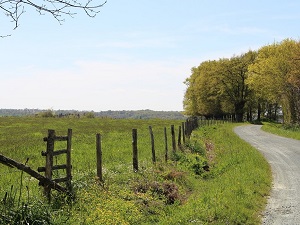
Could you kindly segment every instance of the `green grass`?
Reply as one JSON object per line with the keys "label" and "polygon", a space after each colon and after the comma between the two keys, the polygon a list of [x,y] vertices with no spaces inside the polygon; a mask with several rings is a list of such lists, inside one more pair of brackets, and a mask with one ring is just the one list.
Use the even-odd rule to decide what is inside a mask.
{"label": "green grass", "polygon": [[203,175],[202,178],[196,181],[195,189],[186,204],[177,208],[167,217],[164,224],[176,224],[176,221],[182,221],[181,225],[193,222],[200,224],[260,224],[260,213],[264,208],[266,201],[266,197],[270,191],[271,181],[271,172],[269,166],[261,154],[246,143],[240,140],[232,131],[234,124],[223,125],[204,127],[195,132],[193,139],[200,141],[206,146],[208,157],[211,166],[210,172]]}
{"label": "green grass", "polygon": [[295,139],[300,140],[300,127],[298,126],[289,126],[281,124],[275,123],[270,123],[264,122],[263,125],[262,130],[284,137],[291,138]]}
{"label": "green grass", "polygon": [[[86,118],[82,119],[24,118],[0,118],[0,153],[24,163],[29,158],[28,165],[33,168],[44,165],[44,159],[39,153],[46,148],[43,137],[47,136],[47,129],[55,129],[58,135],[66,135],[68,127],[73,129],[72,153],[73,175],[73,185],[75,193],[75,200],[70,203],[68,198],[53,191],[52,202],[49,206],[45,201],[37,181],[24,174],[0,164],[0,199],[8,193],[5,204],[2,199],[1,215],[19,220],[19,224],[26,224],[26,220],[34,221],[39,219],[41,224],[191,224],[260,224],[259,216],[265,205],[271,182],[271,173],[268,165],[260,153],[238,138],[232,130],[235,125],[229,124],[205,126],[194,132],[191,140],[183,151],[177,151],[167,163],[164,162],[164,141],[163,128],[168,127],[168,134],[169,152],[171,152],[170,126],[174,124],[177,128],[182,121],[158,120],[119,120],[94,118],[90,119]],[[95,136],[98,132],[102,134],[102,138],[104,173],[104,184],[99,184],[96,178],[95,145]],[[131,128],[138,128],[138,144],[140,164],[138,173],[133,173],[132,162]],[[152,165],[151,156],[150,136],[148,128],[150,124],[153,129],[158,161],[156,165]],[[59,143],[56,148],[64,148],[63,144]],[[209,171],[204,170],[208,165]]]}

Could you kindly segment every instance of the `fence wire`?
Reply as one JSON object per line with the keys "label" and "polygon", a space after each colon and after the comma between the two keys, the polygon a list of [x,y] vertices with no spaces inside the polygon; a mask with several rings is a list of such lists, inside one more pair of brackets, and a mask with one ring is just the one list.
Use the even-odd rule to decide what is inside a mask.
{"label": "fence wire", "polygon": [[[96,175],[97,166],[96,151],[96,132],[101,134],[101,141],[103,164],[103,168],[104,176],[108,176],[112,177],[124,172],[124,170],[132,172],[133,168],[133,161],[132,130],[135,126],[137,130],[137,142],[139,166],[142,170],[153,166],[153,148],[151,140],[151,136],[149,126],[151,126],[153,133],[155,156],[155,162],[164,163],[166,159],[166,149],[170,158],[175,146],[176,151],[181,150],[177,147],[179,143],[184,144],[184,139],[185,131],[181,129],[183,125],[181,121],[171,124],[168,122],[161,122],[153,124],[149,123],[143,121],[142,125],[133,125],[131,130],[129,125],[126,129],[115,125],[107,129],[99,129],[99,133],[96,129],[92,131],[89,127],[83,127],[79,130],[73,130],[71,158],[72,158],[72,170],[73,180],[79,180],[91,174]],[[29,162],[32,163],[31,168],[37,168],[45,165],[45,159],[41,154],[42,145],[46,149],[40,134],[36,134],[39,138],[39,143],[35,146],[34,150],[29,157]],[[1,183],[13,182],[13,180],[17,180],[21,171],[13,168],[9,168],[0,164],[0,176]],[[54,165],[65,164],[65,156],[59,157],[54,158]],[[55,150],[66,149],[66,144],[58,141],[55,145]],[[65,170],[58,170],[53,175],[58,178],[65,173]],[[59,130],[56,135],[66,135],[67,130],[63,131]],[[174,127],[174,136],[172,136],[172,124]],[[11,184],[5,184],[7,188]],[[28,145],[26,149],[31,148]],[[25,179],[31,179],[30,177]]]}

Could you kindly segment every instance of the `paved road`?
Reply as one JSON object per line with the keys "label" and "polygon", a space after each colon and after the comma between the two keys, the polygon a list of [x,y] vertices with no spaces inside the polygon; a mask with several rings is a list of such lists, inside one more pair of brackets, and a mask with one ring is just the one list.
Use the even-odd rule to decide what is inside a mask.
{"label": "paved road", "polygon": [[270,197],[265,211],[263,217],[262,224],[267,225],[300,225],[300,141],[281,137],[261,131],[261,125],[249,125],[245,126],[240,126],[235,128],[235,132],[243,139],[259,150],[265,157],[271,166],[273,177],[273,185]]}

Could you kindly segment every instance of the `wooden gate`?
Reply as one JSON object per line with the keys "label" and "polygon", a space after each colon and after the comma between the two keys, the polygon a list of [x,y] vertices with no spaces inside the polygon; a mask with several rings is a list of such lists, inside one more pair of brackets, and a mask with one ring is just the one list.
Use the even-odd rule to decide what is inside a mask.
{"label": "wooden gate", "polygon": [[[47,148],[45,152],[43,151],[41,154],[46,157],[46,163],[45,167],[39,167],[37,172],[32,169],[26,165],[20,163],[1,154],[0,155],[0,163],[12,168],[16,168],[27,173],[33,177],[39,180],[39,185],[44,186],[44,191],[50,202],[51,190],[52,188],[58,191],[68,193],[66,194],[72,195],[72,187],[71,182],[72,178],[71,171],[72,167],[71,162],[71,149],[72,133],[72,129],[68,129],[68,136],[56,136],[54,130],[48,130],[48,137],[45,137],[44,140],[47,144]],[[53,165],[53,156],[61,155],[62,154],[66,154],[66,164],[60,165]],[[66,177],[59,178],[55,179],[52,179],[52,175],[54,170],[58,170],[61,169],[66,169]],[[54,151],[54,145],[55,141],[66,141],[66,149]],[[58,184],[65,181],[66,188]],[[45,176],[38,173],[39,172],[45,172]]]}
{"label": "wooden gate", "polygon": [[[71,171],[72,167],[71,162],[71,149],[72,133],[72,129],[68,129],[68,135],[66,136],[56,136],[55,131],[56,130],[48,130],[48,137],[43,138],[46,143],[47,141],[47,148],[45,153],[44,150],[41,154],[46,157],[46,163],[45,167],[40,167],[38,168],[38,172],[45,172],[45,177],[57,183],[65,182],[66,186],[66,190],[67,189],[69,193],[72,193],[72,187],[71,182],[72,178]],[[66,154],[66,164],[58,165],[53,165],[53,156],[57,156],[62,154]],[[66,171],[66,176],[61,178],[52,179],[53,171],[55,170],[59,170],[61,169],[65,169]],[[54,151],[55,141],[66,141],[66,149],[58,150]],[[48,198],[50,201],[51,192],[51,188],[53,187],[45,185],[47,186],[44,186],[44,192],[45,194]]]}

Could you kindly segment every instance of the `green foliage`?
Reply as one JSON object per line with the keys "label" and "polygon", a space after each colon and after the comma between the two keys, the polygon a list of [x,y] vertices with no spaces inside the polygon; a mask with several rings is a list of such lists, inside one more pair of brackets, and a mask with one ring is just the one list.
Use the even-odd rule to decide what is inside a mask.
{"label": "green foliage", "polygon": [[186,80],[187,90],[185,94],[184,104],[185,108],[185,113],[189,115],[203,115],[208,117],[217,116],[222,116],[228,113],[233,113],[237,116],[236,120],[241,121],[245,106],[251,94],[251,93],[246,83],[248,67],[255,59],[256,53],[252,51],[250,51],[240,56],[235,56],[229,59],[222,59],[211,61],[206,61],[200,64],[197,68],[193,68],[191,77]]}
{"label": "green foliage", "polygon": [[37,114],[39,115],[36,116],[40,117],[47,118],[55,117],[55,112],[51,109],[47,109],[49,110],[43,111]]}
{"label": "green foliage", "polygon": [[210,171],[204,175],[202,179],[197,178],[197,185],[192,187],[194,187],[193,192],[185,204],[175,209],[172,208],[165,219],[159,224],[187,224],[191,223],[202,224],[260,224],[259,214],[264,207],[268,193],[271,187],[271,173],[270,168],[263,156],[248,144],[240,140],[232,130],[234,125],[226,124],[227,125],[209,126],[205,126],[193,133],[200,140],[207,150]]}
{"label": "green foliage", "polygon": [[191,139],[187,141],[186,146],[192,153],[197,153],[204,156],[206,155],[206,150],[199,141],[199,140],[196,139],[198,138],[193,135]]}
{"label": "green foliage", "polygon": [[196,175],[202,175],[205,171],[208,166],[208,164],[205,156],[195,153],[189,153],[177,152],[173,155],[172,159],[178,163],[179,168],[182,168],[187,170],[191,172]]}
{"label": "green foliage", "polygon": [[[25,193],[22,193],[22,185],[19,186],[21,187],[17,188],[13,186],[7,191],[3,197],[0,202],[0,224],[10,224],[19,225],[38,224],[44,225],[59,224],[63,224],[67,218],[61,216],[57,216],[60,212],[56,210],[46,203],[39,199],[35,197],[29,196],[29,189],[27,186],[25,191],[27,196],[24,198],[19,198]],[[21,192],[18,191],[21,190]]]}
{"label": "green foliage", "polygon": [[[192,68],[192,75],[184,81],[188,88],[185,93],[184,102],[185,114],[190,115],[202,115],[209,117],[230,114],[234,114],[237,121],[242,121],[243,117],[246,112],[249,122],[254,116],[260,121],[260,115],[267,114],[269,118],[276,120],[279,113],[283,113],[284,124],[300,124],[300,59],[300,42],[290,39],[286,39],[279,43],[275,43],[261,47],[258,51],[249,51],[242,55],[211,61],[207,61],[203,62],[197,67]],[[256,116],[251,115],[255,112]]]}
{"label": "green foliage", "polygon": [[249,79],[247,81],[255,93],[260,102],[267,102],[270,104],[281,104],[285,123],[300,123],[296,118],[299,118],[300,100],[299,89],[300,85],[299,70],[299,60],[297,59],[300,54],[300,42],[288,39],[284,40],[284,41],[265,46],[259,49],[257,58],[253,64],[249,68]]}
{"label": "green foliage", "polygon": [[95,118],[95,114],[92,110],[91,112],[88,112],[84,114],[84,117],[89,118]]}

